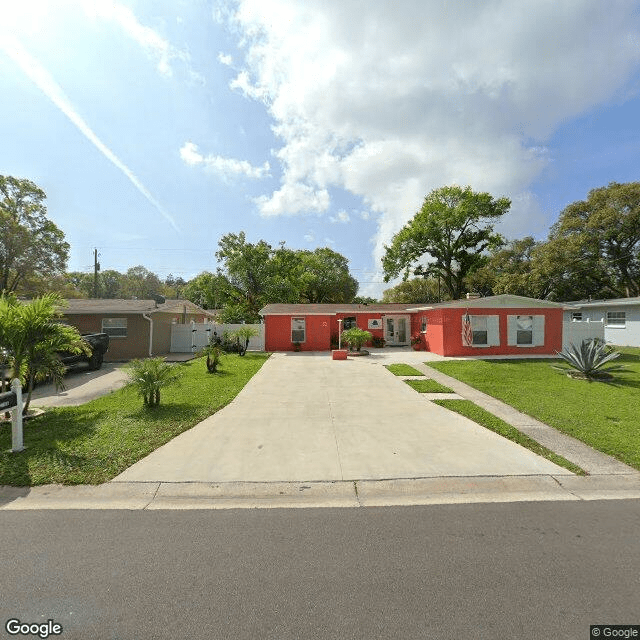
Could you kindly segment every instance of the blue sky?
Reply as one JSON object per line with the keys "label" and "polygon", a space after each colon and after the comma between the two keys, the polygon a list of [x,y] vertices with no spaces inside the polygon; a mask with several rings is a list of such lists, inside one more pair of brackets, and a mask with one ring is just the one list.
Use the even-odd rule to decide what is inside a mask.
{"label": "blue sky", "polygon": [[479,4],[461,0],[319,0],[157,1],[23,0],[0,7],[0,174],[30,178],[46,191],[49,217],[62,229],[71,245],[69,270],[91,271],[94,246],[99,249],[102,268],[123,271],[140,263],[163,277],[170,273],[188,279],[205,270],[215,270],[217,241],[225,233],[245,231],[249,240],[300,248],[330,247],[346,256],[363,295],[379,296],[385,287],[379,268],[384,245],[413,216],[430,190],[453,183],[512,198],[512,208],[500,227],[507,237],[544,236],[563,208],[600,185],[640,180],[640,2],[487,0]]}

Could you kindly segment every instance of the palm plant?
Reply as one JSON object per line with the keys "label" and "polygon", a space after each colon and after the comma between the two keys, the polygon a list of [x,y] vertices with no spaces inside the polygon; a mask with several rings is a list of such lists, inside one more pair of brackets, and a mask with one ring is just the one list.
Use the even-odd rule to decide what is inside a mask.
{"label": "palm plant", "polygon": [[341,337],[341,341],[350,346],[350,350],[360,351],[361,346],[372,339],[372,334],[368,331],[355,327],[342,331]]}
{"label": "palm plant", "polygon": [[63,301],[57,294],[47,294],[28,303],[21,304],[14,297],[0,297],[0,349],[4,350],[11,369],[12,377],[19,378],[27,387],[26,401],[23,410],[24,415],[28,411],[35,382],[45,379],[51,378],[58,389],[64,388],[63,379],[65,369],[57,354],[61,351],[90,354],[90,347],[80,335],[77,329],[59,322],[61,315],[59,310]]}
{"label": "palm plant", "polygon": [[139,360],[133,360],[127,365],[129,381],[130,385],[135,388],[143,399],[144,406],[153,407],[160,404],[160,390],[176,382],[180,376],[179,372],[177,368],[165,362],[162,357]]}
{"label": "palm plant", "polygon": [[[557,355],[570,365],[582,377],[589,379],[595,379],[599,377],[606,377],[610,371],[623,369],[625,365],[614,365],[603,368],[604,365],[619,357],[621,353],[610,350],[602,341],[590,339],[592,340],[583,340],[579,347],[572,345],[561,352],[557,352]],[[557,369],[566,371],[566,369],[553,364],[552,366]]]}
{"label": "palm plant", "polygon": [[249,326],[244,326],[239,328],[230,334],[229,337],[236,340],[239,348],[238,352],[240,356],[244,356],[248,347],[249,343],[251,337],[259,335],[259,331],[253,327]]}

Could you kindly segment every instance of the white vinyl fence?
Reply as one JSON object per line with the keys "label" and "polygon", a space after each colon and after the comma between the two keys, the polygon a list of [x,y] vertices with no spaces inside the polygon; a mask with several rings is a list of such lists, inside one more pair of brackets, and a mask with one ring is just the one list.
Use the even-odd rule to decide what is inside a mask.
{"label": "white vinyl fence", "polygon": [[171,328],[171,346],[170,351],[173,353],[192,353],[198,351],[208,344],[211,338],[216,334],[221,338],[225,332],[231,332],[242,327],[250,327],[258,330],[260,335],[250,338],[248,350],[260,351],[264,351],[264,325],[260,324],[232,324],[198,323],[193,322],[189,324],[173,324]]}
{"label": "white vinyl fence", "polygon": [[570,321],[568,322],[563,322],[563,350],[572,344],[579,347],[583,340],[597,338],[604,341],[604,321]]}

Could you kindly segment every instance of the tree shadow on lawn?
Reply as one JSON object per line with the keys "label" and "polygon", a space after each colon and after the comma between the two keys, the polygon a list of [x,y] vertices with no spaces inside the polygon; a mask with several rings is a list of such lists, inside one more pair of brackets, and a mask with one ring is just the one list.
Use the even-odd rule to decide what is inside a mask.
{"label": "tree shadow on lawn", "polygon": [[51,409],[42,415],[24,422],[23,433],[24,451],[14,453],[10,451],[12,444],[12,434],[11,423],[3,423],[0,427],[0,485],[23,486],[47,483],[46,476],[56,468],[65,473],[72,469],[85,466],[89,460],[87,456],[72,453],[74,440],[82,441],[95,434],[97,427],[105,411],[84,412],[81,416],[64,409]]}

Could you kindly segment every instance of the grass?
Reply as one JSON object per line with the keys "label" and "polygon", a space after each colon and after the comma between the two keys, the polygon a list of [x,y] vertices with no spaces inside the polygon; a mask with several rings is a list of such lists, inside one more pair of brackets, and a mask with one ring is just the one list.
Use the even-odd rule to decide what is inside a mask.
{"label": "grass", "polygon": [[424,374],[413,367],[407,364],[398,363],[396,364],[384,365],[390,372],[397,376],[424,376]]}
{"label": "grass", "polygon": [[405,380],[404,382],[420,393],[453,393],[453,390],[431,379],[424,379],[422,380]]}
{"label": "grass", "polygon": [[207,374],[205,361],[202,357],[176,366],[182,370],[179,383],[163,390],[160,406],[152,408],[144,407],[141,399],[132,388],[125,388],[80,406],[50,409],[43,416],[24,422],[24,452],[14,454],[9,452],[11,445],[11,423],[0,424],[0,485],[27,486],[55,483],[68,485],[81,484],[98,484],[108,481],[151,452],[228,404],[260,368],[270,354],[248,353],[243,357],[229,355],[224,358],[219,373]]}
{"label": "grass", "polygon": [[640,470],[640,420],[638,411],[640,392],[640,348],[621,347],[615,349],[622,354],[614,364],[624,364],[626,369],[613,373],[613,380],[592,382],[570,378],[563,372],[553,369],[550,365],[564,362],[552,359],[530,360],[476,360],[429,362],[428,366],[460,380],[569,435],[635,468]]}
{"label": "grass", "polygon": [[522,446],[560,466],[578,475],[585,475],[584,470],[540,444],[514,427],[468,400],[433,400],[434,403],[460,414],[506,438]]}

